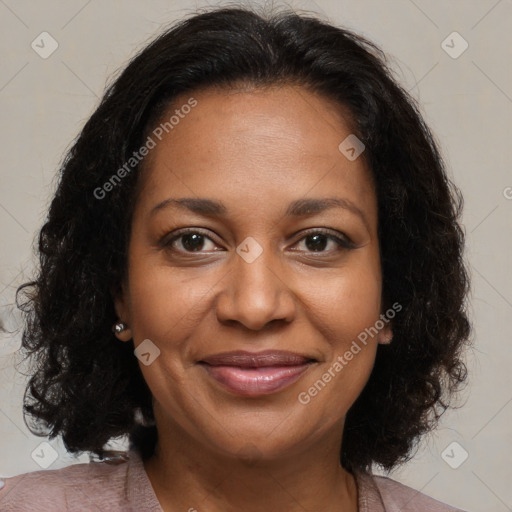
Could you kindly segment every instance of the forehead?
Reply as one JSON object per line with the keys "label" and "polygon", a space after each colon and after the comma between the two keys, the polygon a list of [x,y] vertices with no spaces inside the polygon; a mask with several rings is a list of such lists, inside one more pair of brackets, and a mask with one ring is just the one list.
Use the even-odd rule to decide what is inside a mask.
{"label": "forehead", "polygon": [[[352,132],[350,117],[341,106],[323,97],[297,86],[282,86],[259,89],[204,89],[177,97],[150,134],[155,144],[144,163],[141,200],[147,207],[168,195],[204,196],[220,198],[227,203],[232,202],[241,207],[257,199],[260,205],[286,202],[310,195],[343,195],[352,200],[367,203],[366,207],[371,209],[375,204],[371,175],[362,156],[351,162],[338,147]],[[191,97],[196,103],[192,109],[185,106],[192,104]]]}

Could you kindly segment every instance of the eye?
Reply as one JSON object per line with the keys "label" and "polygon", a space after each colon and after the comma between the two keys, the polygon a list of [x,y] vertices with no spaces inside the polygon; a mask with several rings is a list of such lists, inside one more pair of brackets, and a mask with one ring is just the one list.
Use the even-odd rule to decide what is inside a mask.
{"label": "eye", "polygon": [[[166,248],[179,252],[183,252],[187,253],[194,252],[202,252],[203,250],[210,251],[214,250],[215,244],[212,239],[201,231],[196,229],[188,229],[181,231],[168,240],[164,241],[162,245]],[[210,248],[207,248],[209,244],[205,241],[211,241]]]}
{"label": "eye", "polygon": [[[353,244],[347,237],[335,235],[331,232],[323,229],[308,232],[296,243],[305,247],[307,252],[312,252],[329,253],[333,251],[338,251],[344,249],[350,249],[355,248]],[[331,242],[331,246],[334,246],[332,250],[325,250],[325,248],[329,246],[329,242]]]}

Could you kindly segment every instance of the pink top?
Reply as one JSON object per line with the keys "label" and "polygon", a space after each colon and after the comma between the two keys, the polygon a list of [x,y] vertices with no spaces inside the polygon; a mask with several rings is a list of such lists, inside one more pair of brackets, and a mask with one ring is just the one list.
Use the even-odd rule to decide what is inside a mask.
{"label": "pink top", "polygon": [[[102,511],[115,512],[163,512],[146,473],[142,460],[137,451],[128,451],[128,460],[115,463],[109,462],[95,462],[72,465],[58,470],[45,470],[28,473],[5,479],[5,485],[0,491],[0,511],[5,512],[22,512],[26,511],[49,512],[98,512]],[[386,477],[371,475],[356,475],[359,497],[358,506],[359,512],[462,512],[429,497],[413,489]]]}

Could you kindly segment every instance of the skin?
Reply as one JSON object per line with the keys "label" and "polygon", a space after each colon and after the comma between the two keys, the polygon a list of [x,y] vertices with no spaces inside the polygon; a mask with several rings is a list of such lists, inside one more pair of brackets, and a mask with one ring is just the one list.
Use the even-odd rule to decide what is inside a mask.
{"label": "skin", "polygon": [[[390,323],[376,336],[305,406],[297,398],[325,373],[365,328],[374,325],[382,311],[382,282],[377,231],[377,202],[369,171],[362,156],[350,162],[337,147],[352,132],[341,107],[296,85],[261,89],[220,90],[211,88],[177,98],[169,114],[193,96],[199,102],[157,145],[147,157],[133,219],[129,253],[128,277],[115,301],[117,315],[129,328],[117,337],[137,345],[149,338],[161,352],[150,365],[139,364],[152,393],[159,439],[155,455],[145,462],[146,471],[163,509],[213,512],[287,510],[357,511],[357,489],[354,477],[340,466],[339,458],[345,415],[363,389],[373,368],[378,343],[387,343],[391,334]],[[222,388],[197,362],[207,356],[231,350],[259,351],[268,349],[290,350],[318,360],[293,385],[264,397],[240,397]],[[342,197],[362,213],[339,207],[295,217],[285,215],[286,207],[297,199]],[[224,202],[227,214],[208,216],[171,205],[149,214],[155,206],[168,198],[207,198]],[[164,248],[158,243],[186,227],[198,228],[206,237],[199,240],[199,251],[190,250],[192,238],[185,236]],[[244,260],[235,250],[250,235],[264,251],[251,264]],[[338,245],[334,239],[311,236],[322,227],[335,236],[348,237],[355,245],[351,249]]]}

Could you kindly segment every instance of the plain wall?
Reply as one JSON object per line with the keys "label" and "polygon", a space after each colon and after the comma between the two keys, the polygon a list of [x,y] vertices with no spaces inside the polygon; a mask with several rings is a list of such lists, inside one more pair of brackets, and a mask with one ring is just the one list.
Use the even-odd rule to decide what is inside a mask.
{"label": "plain wall", "polygon": [[[512,311],[512,275],[510,268],[512,245],[512,66],[512,2],[508,0],[319,0],[278,4],[314,12],[336,24],[352,28],[379,44],[386,51],[400,80],[420,102],[426,120],[436,134],[450,173],[465,197],[464,224],[467,237],[467,253],[472,275],[471,314],[474,330],[474,349],[466,356],[471,379],[461,399],[462,409],[446,412],[437,431],[423,440],[414,458],[389,476],[443,501],[473,512],[500,512],[512,509],[511,465],[512,451],[512,353],[509,321]],[[46,0],[37,3],[27,0],[7,0],[0,2],[0,39],[1,43],[0,92],[1,124],[0,185],[0,317],[9,326],[16,324],[16,315],[11,313],[15,287],[30,277],[34,264],[32,246],[55,186],[55,176],[63,154],[97,105],[107,81],[139,48],[167,25],[200,7],[214,4],[159,0],[94,2]],[[23,422],[21,404],[26,377],[16,372],[12,353],[19,344],[19,337],[3,337],[0,349],[0,477],[41,469],[30,455],[44,439],[31,435]],[[58,42],[58,48],[47,60],[40,57],[30,45],[45,30]],[[441,43],[456,30],[470,45],[457,59],[445,52]],[[440,455],[451,442],[457,442],[452,458],[468,452],[468,459],[455,470]],[[50,468],[54,469],[75,462],[56,439],[50,442],[60,457]],[[447,43],[452,53],[462,48],[463,41],[451,35]]]}

